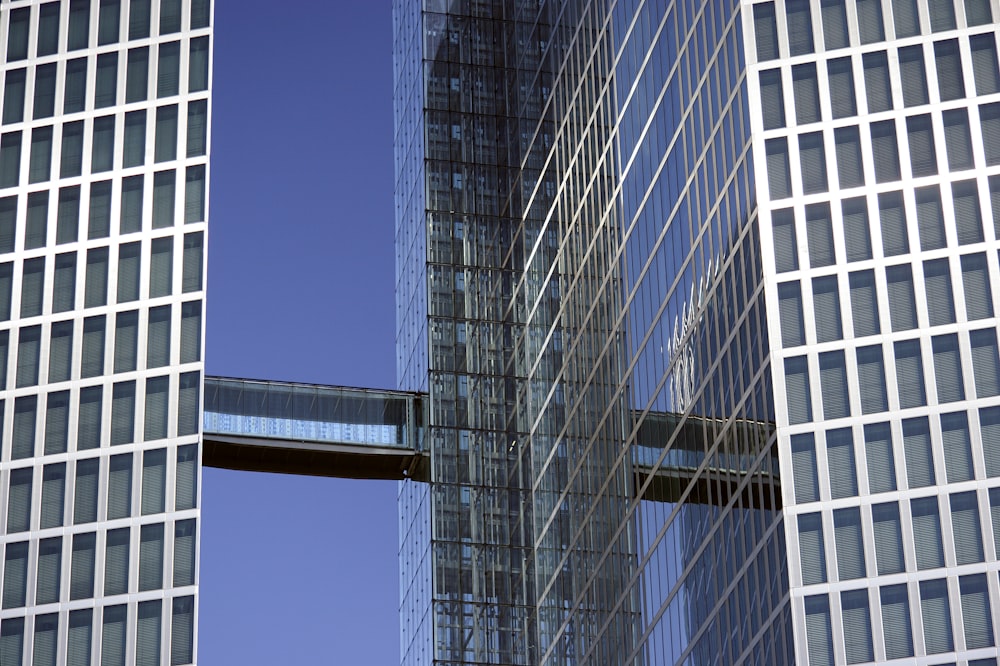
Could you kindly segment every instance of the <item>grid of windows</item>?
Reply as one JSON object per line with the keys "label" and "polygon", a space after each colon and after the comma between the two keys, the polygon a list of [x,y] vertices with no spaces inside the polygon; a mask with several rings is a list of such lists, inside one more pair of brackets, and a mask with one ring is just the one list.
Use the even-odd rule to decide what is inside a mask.
{"label": "grid of windows", "polygon": [[0,423],[4,515],[0,516],[1,663],[50,663],[193,663],[197,568],[198,456],[207,183],[211,0],[13,0],[0,6],[0,71],[4,84],[0,100]]}
{"label": "grid of windows", "polygon": [[[778,11],[763,22],[769,2],[754,4],[752,85],[761,92],[760,117],[753,120],[764,150],[759,160],[761,215],[765,221],[765,278],[775,280],[767,302],[780,315],[772,322],[774,361],[784,367],[776,391],[789,488],[784,495],[798,554],[791,565],[798,655],[809,663],[859,663],[954,652],[951,661],[984,655],[970,651],[996,645],[990,594],[997,595],[992,500],[1000,483],[991,434],[996,412],[998,355],[993,280],[1000,276],[996,164],[1000,164],[1000,93],[994,8],[988,0],[922,1],[825,0],[807,5],[808,20]],[[794,241],[812,233],[818,209],[829,210],[832,219],[822,243]],[[809,96],[798,72],[816,72]],[[909,583],[881,578],[907,571]],[[829,591],[809,587],[830,580]],[[803,140],[816,144],[804,155]]]}

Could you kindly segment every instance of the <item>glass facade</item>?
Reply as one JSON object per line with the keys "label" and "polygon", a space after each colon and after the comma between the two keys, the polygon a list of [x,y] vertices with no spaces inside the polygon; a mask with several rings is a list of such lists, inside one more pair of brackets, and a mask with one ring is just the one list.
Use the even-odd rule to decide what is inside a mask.
{"label": "glass facade", "polygon": [[196,658],[202,356],[212,7],[209,0],[4,0],[0,5],[0,110],[0,473],[0,589],[0,664],[195,664]]}

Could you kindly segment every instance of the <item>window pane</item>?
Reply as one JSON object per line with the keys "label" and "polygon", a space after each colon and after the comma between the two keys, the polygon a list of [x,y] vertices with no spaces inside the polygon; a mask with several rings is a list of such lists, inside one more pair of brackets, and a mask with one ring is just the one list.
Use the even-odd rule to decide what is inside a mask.
{"label": "window pane", "polygon": [[903,420],[904,451],[905,455],[908,484],[910,488],[925,487],[934,485],[935,481],[933,457],[932,453],[929,428],[927,419],[923,417]]}
{"label": "window pane", "polygon": [[842,211],[844,230],[844,237],[848,261],[860,261],[872,258],[872,250],[867,205],[864,198],[859,197],[842,201]]}
{"label": "window pane", "polygon": [[924,63],[923,48],[919,45],[899,49],[899,63],[903,94],[904,105],[909,107],[929,103],[929,98],[927,87],[927,77]]}
{"label": "window pane", "polygon": [[925,647],[928,654],[935,654],[952,651],[954,647],[952,635],[950,605],[948,600],[947,585],[945,580],[934,580],[920,582],[921,612],[923,620]]}
{"label": "window pane", "polygon": [[842,332],[838,284],[835,276],[816,278],[812,280],[813,294],[813,308],[818,342],[826,342],[842,339]]}
{"label": "window pane", "polygon": [[866,454],[869,488],[870,493],[874,494],[893,491],[897,489],[893,446],[890,426],[884,422],[880,424],[871,424],[864,427]]}
{"label": "window pane", "polygon": [[798,519],[799,535],[799,544],[803,584],[804,585],[826,582],[826,572],[824,542],[821,518],[819,513],[800,515]]}
{"label": "window pane", "polygon": [[947,472],[948,483],[954,483],[974,479],[974,471],[967,415],[964,411],[952,414],[941,415],[942,439],[942,445]]}
{"label": "window pane", "polygon": [[915,548],[917,565],[918,569],[930,569],[944,566],[944,559],[938,503],[937,497],[931,497],[911,500],[911,508]]}

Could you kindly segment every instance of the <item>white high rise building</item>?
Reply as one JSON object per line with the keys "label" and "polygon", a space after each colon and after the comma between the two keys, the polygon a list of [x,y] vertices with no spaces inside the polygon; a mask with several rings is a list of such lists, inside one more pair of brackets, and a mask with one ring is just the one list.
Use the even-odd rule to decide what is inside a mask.
{"label": "white high rise building", "polygon": [[0,664],[190,664],[195,662],[200,427],[211,60],[211,0],[4,0],[0,6],[0,54],[3,80],[0,155],[0,481],[2,600],[0,612]]}

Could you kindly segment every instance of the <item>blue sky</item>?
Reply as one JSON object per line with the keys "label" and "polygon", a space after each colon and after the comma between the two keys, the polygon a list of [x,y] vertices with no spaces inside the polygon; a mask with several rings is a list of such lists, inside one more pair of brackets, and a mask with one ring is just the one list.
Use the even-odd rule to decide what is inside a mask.
{"label": "blue sky", "polygon": [[[208,374],[374,387],[394,387],[393,222],[391,11],[389,0],[354,2],[216,0],[207,337],[206,361]],[[398,664],[398,595],[396,483],[321,479],[205,469],[203,475],[199,662],[206,666],[299,663]]]}

